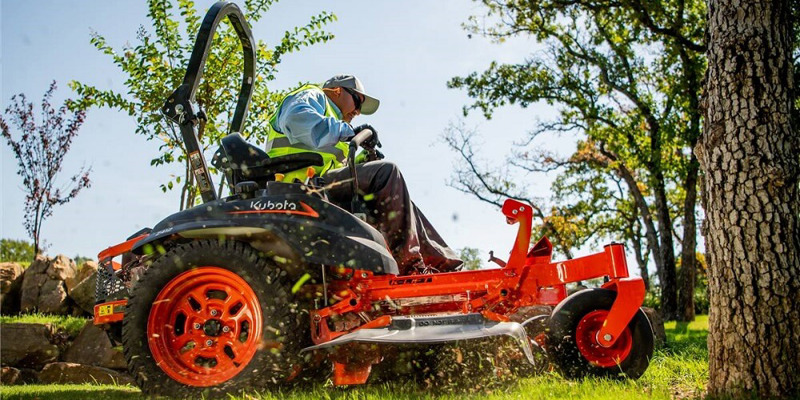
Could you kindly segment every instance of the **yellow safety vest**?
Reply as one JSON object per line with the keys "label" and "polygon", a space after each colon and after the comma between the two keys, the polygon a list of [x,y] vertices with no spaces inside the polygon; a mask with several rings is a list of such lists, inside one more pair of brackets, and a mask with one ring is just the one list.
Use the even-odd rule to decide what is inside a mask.
{"label": "yellow safety vest", "polygon": [[[318,175],[322,175],[329,170],[342,167],[343,161],[347,158],[349,151],[348,143],[340,142],[334,145],[321,148],[314,148],[302,143],[296,143],[292,144],[287,137],[276,129],[278,116],[285,100],[290,96],[305,90],[316,90],[322,92],[321,88],[315,85],[306,85],[296,90],[291,92],[282,100],[276,111],[269,120],[267,142],[268,156],[275,157],[291,154],[306,152],[311,152],[319,154],[323,157],[324,165],[315,168]],[[326,102],[325,117],[332,117],[337,119],[341,119],[333,107],[331,100],[324,96]]]}

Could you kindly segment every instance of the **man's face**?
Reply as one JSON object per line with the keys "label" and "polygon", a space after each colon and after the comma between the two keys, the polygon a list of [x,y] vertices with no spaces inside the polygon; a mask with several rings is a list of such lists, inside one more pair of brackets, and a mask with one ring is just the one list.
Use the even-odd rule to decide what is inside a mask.
{"label": "man's face", "polygon": [[363,104],[364,96],[349,88],[339,87],[339,94],[334,98],[334,102],[342,113],[344,121],[350,123],[355,116],[360,115],[361,104]]}

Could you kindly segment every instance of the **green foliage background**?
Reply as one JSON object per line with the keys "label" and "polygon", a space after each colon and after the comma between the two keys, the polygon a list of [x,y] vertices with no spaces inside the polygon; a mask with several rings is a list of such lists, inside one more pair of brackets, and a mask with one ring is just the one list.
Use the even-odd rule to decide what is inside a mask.
{"label": "green foliage background", "polygon": [[[112,61],[126,76],[124,93],[95,86],[87,82],[74,81],[69,84],[81,97],[70,105],[74,108],[107,107],[121,111],[136,119],[136,133],[148,140],[160,141],[159,154],[149,162],[153,166],[175,163],[186,163],[186,153],[179,133],[162,115],[160,110],[167,98],[181,83],[205,9],[198,10],[194,2],[188,0],[147,0],[150,27],[141,27],[136,34],[136,44],[114,49],[100,32],[92,32],[91,42],[98,50],[108,55]],[[208,124],[200,140],[205,150],[217,145],[221,138],[228,133],[228,123],[232,118],[243,69],[243,61],[240,41],[226,18],[218,28],[205,65],[204,76],[196,93],[196,104],[207,114]],[[264,142],[266,134],[265,126],[284,94],[293,88],[283,90],[267,87],[275,79],[282,56],[306,47],[330,41],[334,36],[323,29],[326,25],[336,20],[336,16],[328,11],[310,17],[306,24],[286,31],[278,43],[268,44],[261,40],[256,40],[256,81],[247,120],[242,133],[253,143]],[[177,188],[182,188],[181,209],[193,205],[196,192],[189,179],[188,167],[185,174],[172,177],[159,185],[164,192]],[[277,0],[246,0],[242,10],[249,24],[259,21]]]}
{"label": "green foliage background", "polygon": [[4,239],[0,239],[0,262],[18,262],[22,261],[30,263],[34,259],[35,255],[34,244],[24,240]]}

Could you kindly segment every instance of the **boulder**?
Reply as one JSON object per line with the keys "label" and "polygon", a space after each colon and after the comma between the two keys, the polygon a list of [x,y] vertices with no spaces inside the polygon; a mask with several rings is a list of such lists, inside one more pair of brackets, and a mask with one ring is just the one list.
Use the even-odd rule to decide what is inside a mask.
{"label": "boulder", "polygon": [[38,307],[39,297],[42,285],[49,279],[45,273],[48,267],[49,260],[45,255],[38,254],[28,268],[24,276],[21,291],[21,297],[20,304],[22,312],[35,312]]}
{"label": "boulder", "polygon": [[49,314],[64,315],[68,315],[70,310],[70,303],[68,299],[66,287],[64,281],[54,280],[48,280],[42,285],[39,299],[39,303],[37,308],[39,312]]}
{"label": "boulder", "polygon": [[54,314],[68,315],[71,307],[67,295],[66,281],[74,280],[77,273],[74,261],[63,255],[59,255],[52,259],[42,255],[38,255],[34,261],[25,273],[22,285],[20,307],[23,312],[40,312]]}
{"label": "boulder", "polygon": [[64,362],[57,362],[46,365],[39,375],[39,380],[45,384],[81,384],[86,383],[109,384],[125,385],[126,384],[134,384],[133,380],[129,375],[105,368],[93,366]]}
{"label": "boulder", "polygon": [[79,308],[88,313],[92,313],[95,302],[96,280],[97,273],[94,270],[89,276],[85,278],[71,289],[67,292],[69,296]]}
{"label": "boulder", "polygon": [[51,325],[43,324],[13,323],[1,323],[0,328],[0,354],[2,354],[2,364],[8,366],[19,367],[40,368],[46,364],[57,359],[59,352],[58,347],[50,342],[53,332]]}
{"label": "boulder", "polygon": [[22,312],[34,312],[38,309],[39,297],[41,292],[41,288],[48,279],[46,275],[37,271],[34,267],[38,262],[34,261],[23,276],[24,276],[21,290],[20,307]]}
{"label": "boulder", "polygon": [[73,278],[65,280],[67,288],[67,292],[71,293],[74,288],[84,280],[91,275],[95,274],[98,268],[97,262],[89,260],[85,262],[78,267],[75,275]]}
{"label": "boulder", "polygon": [[12,385],[18,383],[20,376],[20,370],[12,367],[2,367],[0,370],[0,382],[4,385]]}
{"label": "boulder", "polygon": [[654,334],[655,340],[654,342],[655,348],[659,348],[663,347],[666,343],[666,336],[663,318],[658,311],[652,308],[648,307],[641,307],[642,310],[646,315],[651,325]]}
{"label": "boulder", "polygon": [[18,384],[35,384],[40,382],[38,376],[39,372],[37,370],[28,368],[20,368],[20,375],[17,381]]}
{"label": "boulder", "polygon": [[11,262],[4,262],[0,264],[0,311],[4,314],[13,314],[19,312],[20,302],[20,295],[24,271],[23,267],[19,264]]}
{"label": "boulder", "polygon": [[78,271],[75,263],[72,259],[62,254],[58,254],[55,258],[50,260],[49,264],[46,270],[46,274],[53,280],[68,281],[66,280],[74,279]]}
{"label": "boulder", "polygon": [[64,354],[62,358],[65,362],[97,366],[112,369],[120,369],[125,370],[127,366],[125,358],[121,351],[113,348],[111,341],[103,330],[91,323],[87,323],[69,348]]}

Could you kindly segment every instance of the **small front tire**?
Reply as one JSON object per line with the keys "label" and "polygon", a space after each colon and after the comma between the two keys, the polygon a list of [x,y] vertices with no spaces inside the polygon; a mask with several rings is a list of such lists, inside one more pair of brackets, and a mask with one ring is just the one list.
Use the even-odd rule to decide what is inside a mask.
{"label": "small front tire", "polygon": [[548,322],[549,331],[547,341],[548,354],[566,378],[579,379],[588,376],[637,379],[646,371],[653,353],[654,338],[651,326],[645,314],[639,309],[615,343],[609,348],[601,347],[596,340],[596,335],[600,328],[616,298],[616,291],[598,288],[580,291],[568,297],[555,308]]}

